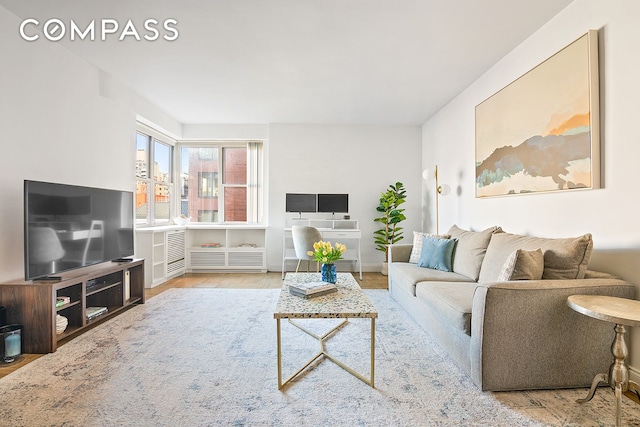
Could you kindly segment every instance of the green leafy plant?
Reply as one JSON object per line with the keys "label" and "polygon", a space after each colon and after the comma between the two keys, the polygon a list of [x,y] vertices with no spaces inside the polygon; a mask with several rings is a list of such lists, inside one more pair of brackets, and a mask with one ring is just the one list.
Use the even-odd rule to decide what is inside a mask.
{"label": "green leafy plant", "polygon": [[395,186],[391,184],[386,192],[382,192],[376,210],[384,214],[373,220],[382,224],[384,228],[374,231],[374,241],[376,245],[376,249],[385,252],[385,262],[388,262],[388,254],[387,245],[396,243],[402,239],[402,227],[398,225],[407,218],[404,214],[405,209],[398,207],[406,201],[406,191],[402,182],[396,182]]}

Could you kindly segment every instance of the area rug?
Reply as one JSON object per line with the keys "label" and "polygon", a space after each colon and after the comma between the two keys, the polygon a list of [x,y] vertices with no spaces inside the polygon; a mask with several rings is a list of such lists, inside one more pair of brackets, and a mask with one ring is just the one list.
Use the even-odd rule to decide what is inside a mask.
{"label": "area rug", "polygon": [[[273,312],[280,290],[188,289],[171,289],[83,334],[59,348],[57,352],[40,358],[0,380],[0,425],[5,426],[548,426],[614,426],[614,399],[610,388],[600,388],[591,402],[581,405],[574,402],[586,394],[586,389],[570,390],[492,393],[479,391],[470,380],[393,301],[386,290],[366,290],[367,294],[379,312],[376,331],[375,390],[328,360],[317,363],[281,391],[277,389],[276,332]],[[364,375],[369,372],[369,321],[362,319],[352,320],[328,340],[327,350]],[[317,341],[283,321],[283,370],[285,375],[293,373],[318,350]],[[640,425],[640,406],[624,398],[623,425]],[[308,319],[307,327],[321,331],[336,321]]]}

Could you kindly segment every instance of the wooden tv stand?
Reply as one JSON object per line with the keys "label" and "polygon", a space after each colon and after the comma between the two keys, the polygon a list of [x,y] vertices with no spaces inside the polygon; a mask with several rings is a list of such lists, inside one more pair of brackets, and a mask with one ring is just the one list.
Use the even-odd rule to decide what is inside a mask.
{"label": "wooden tv stand", "polygon": [[[46,353],[55,352],[58,344],[61,340],[81,333],[91,326],[115,315],[134,304],[141,304],[145,302],[144,289],[144,260],[136,259],[130,262],[107,262],[62,273],[61,280],[31,281],[16,280],[0,283],[0,304],[7,308],[7,324],[23,324],[22,338],[22,353]],[[62,334],[56,334],[56,317],[57,313],[68,319],[68,326]],[[87,307],[107,307],[107,312],[92,319],[87,319]],[[60,296],[70,297],[70,302],[56,308],[56,299]]]}

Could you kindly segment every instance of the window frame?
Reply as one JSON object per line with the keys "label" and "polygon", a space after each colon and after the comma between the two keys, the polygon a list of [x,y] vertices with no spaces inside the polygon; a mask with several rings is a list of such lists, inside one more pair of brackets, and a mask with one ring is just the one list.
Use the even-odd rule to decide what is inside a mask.
{"label": "window frame", "polygon": [[[198,197],[206,199],[219,198],[218,194],[209,194],[209,190],[206,195],[204,190],[208,190],[210,189],[203,189],[202,183],[206,173],[208,180],[210,177],[212,181],[217,183],[216,186],[220,189],[219,180],[219,173],[217,172],[202,171],[198,171],[198,180],[197,178],[198,186]],[[215,187],[209,185],[211,190]],[[213,193],[213,191],[210,192]]]}
{"label": "window frame", "polygon": [[[218,152],[217,164],[218,168],[218,201],[217,222],[199,222],[200,224],[209,225],[232,224],[263,224],[264,212],[263,208],[264,190],[263,162],[264,158],[264,141],[256,140],[228,141],[198,140],[200,141],[187,140],[183,141],[177,141],[175,149],[175,174],[182,180],[182,155],[183,149],[217,148]],[[225,179],[224,148],[244,148],[247,153],[247,167],[245,184],[226,184]],[[247,206],[247,221],[227,221],[224,210],[225,202],[225,188],[246,188]],[[182,181],[180,181],[180,193],[176,196],[175,201],[177,212],[181,212],[182,194]],[[259,146],[258,153],[255,159],[252,159],[249,152],[252,143]],[[252,174],[257,183],[252,184],[257,189],[254,195],[250,190],[252,183]],[[189,192],[200,190],[190,188]],[[254,200],[249,199],[254,196]]]}
{"label": "window frame", "polygon": [[[141,227],[159,225],[169,225],[175,215],[175,147],[176,141],[173,139],[145,125],[138,123],[135,135],[136,153],[138,148],[138,135],[146,136],[146,177],[138,177],[136,172],[136,195],[138,183],[146,183],[147,214],[146,219],[141,221],[136,217],[136,227]],[[167,181],[155,178],[155,165],[156,145],[157,143],[169,148],[167,171],[166,175]],[[161,185],[167,187],[168,204],[169,210],[168,218],[164,219],[156,219],[156,186]],[[137,155],[136,157],[136,168],[137,166]]]}

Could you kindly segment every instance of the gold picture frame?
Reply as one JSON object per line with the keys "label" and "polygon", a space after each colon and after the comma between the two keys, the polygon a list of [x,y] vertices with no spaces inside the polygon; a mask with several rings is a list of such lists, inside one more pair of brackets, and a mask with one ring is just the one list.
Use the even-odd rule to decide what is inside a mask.
{"label": "gold picture frame", "polygon": [[587,33],[475,107],[476,197],[483,197],[565,190],[600,188],[600,152],[598,46],[598,31],[590,29]]}

